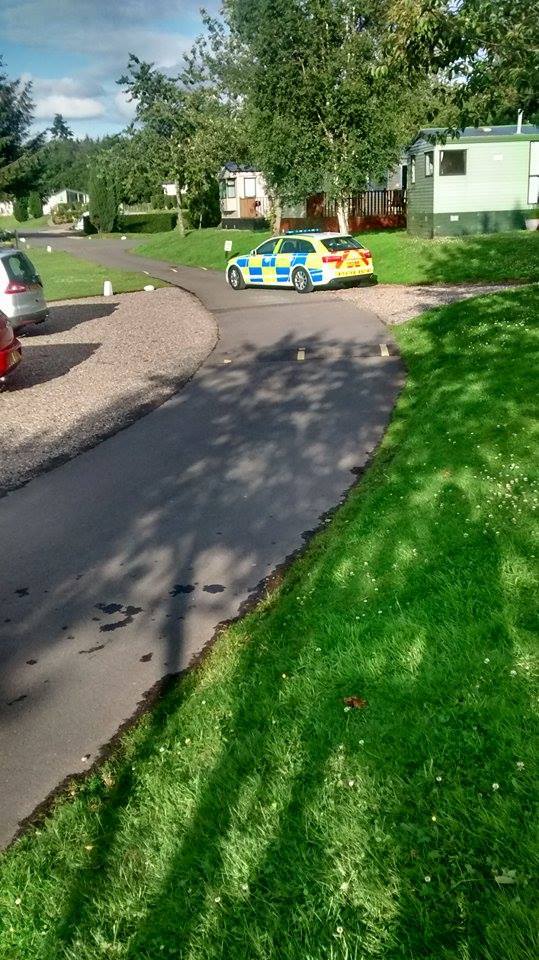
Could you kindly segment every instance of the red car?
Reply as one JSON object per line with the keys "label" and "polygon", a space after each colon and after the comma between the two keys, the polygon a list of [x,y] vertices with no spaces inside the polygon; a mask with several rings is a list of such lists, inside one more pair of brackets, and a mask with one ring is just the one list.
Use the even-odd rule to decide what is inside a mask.
{"label": "red car", "polygon": [[17,367],[22,358],[22,351],[20,342],[16,337],[10,324],[4,313],[0,311],[0,390],[5,382],[5,378]]}

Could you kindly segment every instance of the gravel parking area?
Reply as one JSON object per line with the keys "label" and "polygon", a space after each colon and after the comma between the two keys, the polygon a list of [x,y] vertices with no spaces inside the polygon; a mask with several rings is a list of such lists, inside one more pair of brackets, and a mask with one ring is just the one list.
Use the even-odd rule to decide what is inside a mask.
{"label": "gravel parking area", "polygon": [[8,389],[0,395],[0,491],[4,492],[27,481],[44,469],[73,456],[126,425],[173,394],[196,370],[212,349],[217,339],[217,327],[211,316],[194,297],[174,286],[153,291],[60,302],[51,305],[49,318],[45,325],[28,327],[22,338],[24,360],[11,379]]}
{"label": "gravel parking area", "polygon": [[416,286],[380,284],[372,287],[355,287],[337,291],[337,295],[375,313],[385,324],[398,324],[406,322],[424,311],[456,301],[513,288],[515,284],[465,285]]}

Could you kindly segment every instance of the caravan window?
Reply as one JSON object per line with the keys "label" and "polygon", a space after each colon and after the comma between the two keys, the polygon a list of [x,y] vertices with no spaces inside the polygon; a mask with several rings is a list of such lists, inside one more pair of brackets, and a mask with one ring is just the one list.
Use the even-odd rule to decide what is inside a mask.
{"label": "caravan window", "polygon": [[440,176],[445,176],[466,175],[466,150],[441,150],[440,155]]}
{"label": "caravan window", "polygon": [[226,181],[226,195],[227,199],[235,199],[236,195],[236,184],[234,179],[230,179]]}
{"label": "caravan window", "polygon": [[256,197],[256,179],[253,177],[246,178],[244,180],[244,194],[245,198],[252,198]]}

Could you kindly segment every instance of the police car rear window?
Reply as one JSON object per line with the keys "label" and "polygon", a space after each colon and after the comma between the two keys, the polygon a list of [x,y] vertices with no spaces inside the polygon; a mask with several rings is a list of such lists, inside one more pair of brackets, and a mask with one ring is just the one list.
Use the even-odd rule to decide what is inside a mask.
{"label": "police car rear window", "polygon": [[363,245],[352,237],[348,236],[337,236],[335,237],[325,238],[320,241],[326,249],[330,251],[338,251],[354,249],[363,249]]}

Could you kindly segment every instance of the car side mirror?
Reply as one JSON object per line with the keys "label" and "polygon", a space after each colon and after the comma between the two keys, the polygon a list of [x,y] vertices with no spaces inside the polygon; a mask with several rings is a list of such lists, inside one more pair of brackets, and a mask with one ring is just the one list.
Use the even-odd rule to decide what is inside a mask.
{"label": "car side mirror", "polygon": [[257,252],[255,251],[257,250],[253,249],[251,250],[249,255],[253,255]]}

